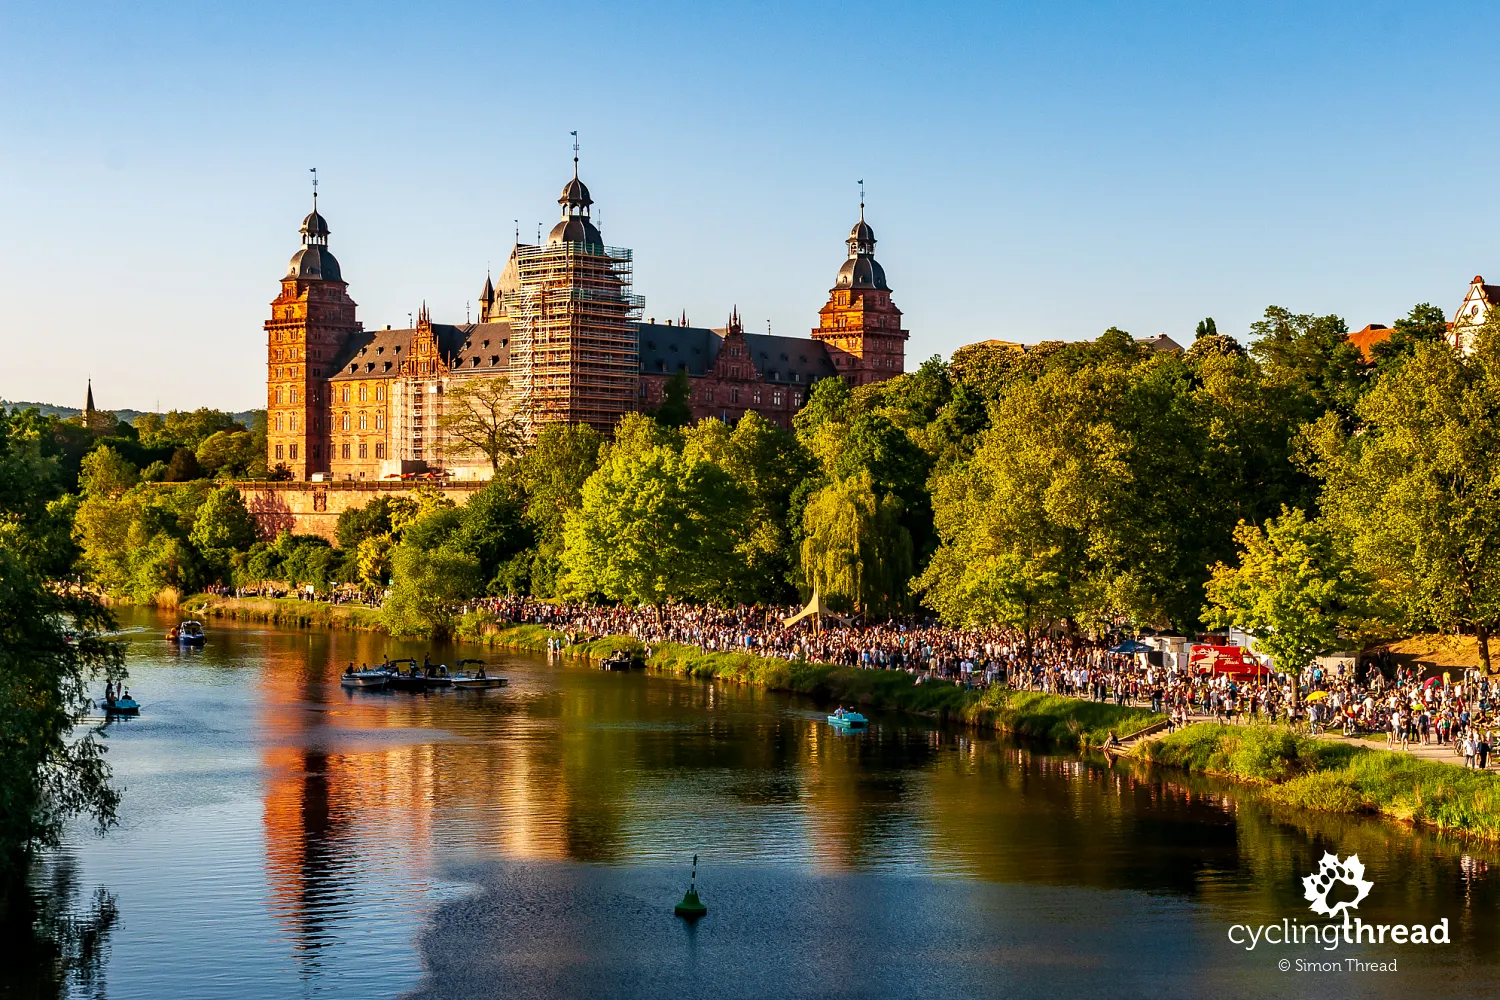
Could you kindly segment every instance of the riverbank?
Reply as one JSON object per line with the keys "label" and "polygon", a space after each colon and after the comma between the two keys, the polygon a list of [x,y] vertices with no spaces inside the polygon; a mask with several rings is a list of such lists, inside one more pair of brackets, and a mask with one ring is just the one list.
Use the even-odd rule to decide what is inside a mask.
{"label": "riverbank", "polygon": [[[1260,795],[1277,803],[1328,813],[1372,815],[1500,842],[1500,775],[1342,742],[1296,735],[1284,727],[1199,724],[1143,743],[1132,756],[1148,763],[1221,777],[1258,787]],[[1164,718],[1146,710],[1055,695],[995,688],[978,693],[941,680],[917,685],[905,672],[855,669],[762,657],[747,653],[706,652],[679,643],[653,646],[646,668],[661,673],[755,686],[807,696],[822,704],[855,705],[865,710],[895,712],[1046,742],[1063,748],[1084,749],[1101,746],[1111,730],[1122,737]],[[507,625],[477,613],[459,621],[458,638],[516,652],[546,653],[550,641],[563,640],[562,656],[595,662],[621,651],[644,657],[645,647],[632,636],[612,636],[583,641],[540,625]],[[378,610],[284,599],[196,598],[189,602],[200,614],[282,624],[383,630]]]}
{"label": "riverbank", "polygon": [[1272,802],[1320,812],[1381,815],[1392,820],[1500,842],[1500,774],[1463,768],[1448,763],[1419,759],[1403,753],[1296,734],[1285,727],[1268,725],[1228,726],[1205,721],[1142,744],[1135,756],[1144,761],[1227,778],[1261,787],[1263,796]]}
{"label": "riverbank", "polygon": [[294,627],[321,627],[384,631],[380,610],[352,604],[342,605],[288,598],[268,598],[264,597],[242,598],[199,594],[182,601],[180,608],[203,619],[214,618],[258,622]]}

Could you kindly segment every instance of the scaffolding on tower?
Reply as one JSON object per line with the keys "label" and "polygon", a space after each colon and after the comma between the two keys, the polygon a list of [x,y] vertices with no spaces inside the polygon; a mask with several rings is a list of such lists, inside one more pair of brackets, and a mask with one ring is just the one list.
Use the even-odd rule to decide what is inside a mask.
{"label": "scaffolding on tower", "polygon": [[553,422],[586,423],[609,435],[622,414],[634,408],[640,368],[637,331],[632,323],[640,318],[644,301],[631,293],[632,257],[631,250],[577,242],[558,242],[545,245],[517,245],[516,252],[519,287],[510,308],[512,389],[529,437],[533,439],[542,425]]}

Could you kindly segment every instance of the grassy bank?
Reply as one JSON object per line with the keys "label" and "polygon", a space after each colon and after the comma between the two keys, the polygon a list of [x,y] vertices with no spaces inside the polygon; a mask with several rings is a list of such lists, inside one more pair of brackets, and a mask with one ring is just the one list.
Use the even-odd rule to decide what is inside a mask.
{"label": "grassy bank", "polygon": [[298,627],[322,627],[378,630],[382,629],[379,610],[355,605],[335,605],[323,602],[300,601],[294,598],[239,598],[204,595],[195,595],[180,604],[185,611],[205,619],[224,618]]}
{"label": "grassy bank", "polygon": [[1139,755],[1142,759],[1264,786],[1264,797],[1277,803],[1325,812],[1376,814],[1409,823],[1500,841],[1500,775],[1470,770],[1399,753],[1299,735],[1278,726],[1226,726],[1202,722],[1141,746]]}

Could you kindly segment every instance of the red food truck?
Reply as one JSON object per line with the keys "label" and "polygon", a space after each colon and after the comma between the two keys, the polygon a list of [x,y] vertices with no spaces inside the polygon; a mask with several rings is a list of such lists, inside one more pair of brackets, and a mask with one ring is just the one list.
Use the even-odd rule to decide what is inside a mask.
{"label": "red food truck", "polygon": [[1216,674],[1227,674],[1237,681],[1253,680],[1265,676],[1266,670],[1251,652],[1246,647],[1197,644],[1191,647],[1189,653],[1189,666],[1195,671]]}

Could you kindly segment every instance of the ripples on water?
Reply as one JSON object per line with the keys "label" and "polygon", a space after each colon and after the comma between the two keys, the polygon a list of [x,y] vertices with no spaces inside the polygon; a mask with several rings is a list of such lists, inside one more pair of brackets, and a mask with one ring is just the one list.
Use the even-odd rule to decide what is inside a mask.
{"label": "ripples on water", "polygon": [[[1381,823],[1273,812],[1210,781],[1148,776],[881,718],[868,735],[838,735],[810,704],[765,692],[506,659],[512,687],[493,693],[344,693],[336,680],[344,664],[428,651],[373,635],[216,626],[205,650],[171,650],[159,637],[166,624],[143,614],[127,623],[132,690],[144,706],[142,718],[111,727],[111,761],[127,790],[120,827],[101,840],[76,832],[61,855],[83,888],[108,887],[120,910],[95,992],[117,997],[632,996],[1258,996],[1286,989],[1270,953],[1247,954],[1225,942],[1228,924],[1309,918],[1299,881],[1325,852],[1359,853],[1377,887],[1359,913],[1370,921],[1452,921],[1453,946],[1400,953],[1409,975],[1318,980],[1321,995],[1488,994],[1495,957],[1493,854]],[[695,852],[710,916],[693,928],[670,916]],[[458,651],[434,648],[434,661],[454,662]]]}

